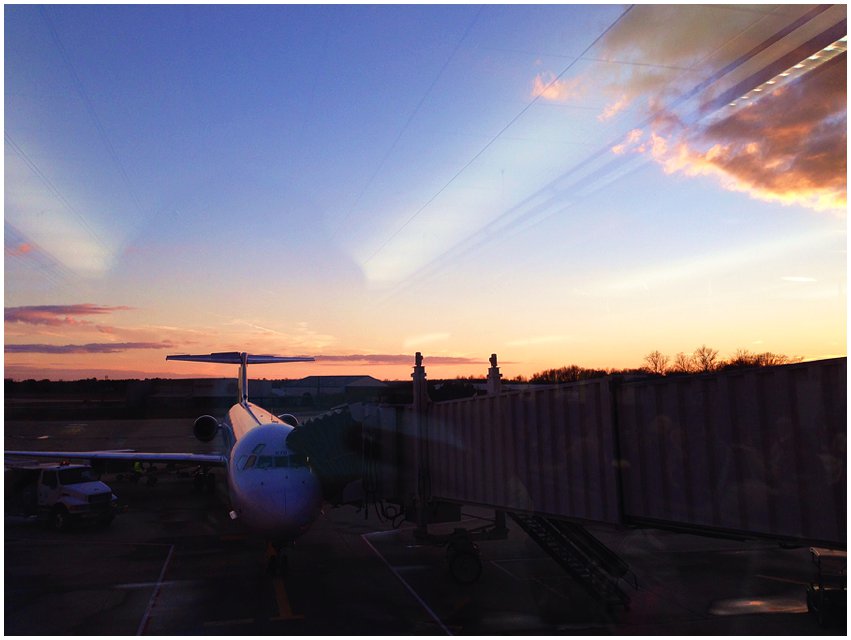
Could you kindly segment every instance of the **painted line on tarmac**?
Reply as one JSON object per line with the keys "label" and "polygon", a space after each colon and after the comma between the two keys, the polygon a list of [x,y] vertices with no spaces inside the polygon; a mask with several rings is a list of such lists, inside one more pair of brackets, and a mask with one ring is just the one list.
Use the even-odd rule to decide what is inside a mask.
{"label": "painted line on tarmac", "polygon": [[273,585],[275,590],[276,600],[279,615],[272,618],[270,618],[275,621],[286,620],[304,619],[304,616],[300,614],[294,614],[291,607],[284,582],[280,576],[273,579]]}
{"label": "painted line on tarmac", "polygon": [[402,576],[396,569],[377,549],[369,540],[367,536],[391,533],[395,534],[397,531],[382,531],[369,534],[362,534],[361,537],[364,541],[372,550],[386,565],[396,577],[406,588],[409,592],[448,636],[454,635],[444,624],[440,618],[436,614],[416,591]]}
{"label": "painted line on tarmac", "polygon": [[523,579],[501,565],[504,561],[493,560],[488,561],[494,566],[502,571],[513,579],[519,581]]}
{"label": "painted line on tarmac", "polygon": [[217,621],[212,621],[204,622],[204,627],[217,627],[237,625],[251,625],[255,623],[255,618],[243,618],[241,619],[237,619]]}
{"label": "painted line on tarmac", "polygon": [[764,579],[774,581],[799,585],[805,586],[809,586],[811,582],[807,581],[798,580],[775,576],[770,576],[761,574],[757,574],[755,577]]}
{"label": "painted line on tarmac", "polygon": [[147,607],[136,633],[136,635],[143,635],[161,588],[164,582],[164,577],[174,552],[174,545],[170,545],[168,554],[162,568],[153,593]]}

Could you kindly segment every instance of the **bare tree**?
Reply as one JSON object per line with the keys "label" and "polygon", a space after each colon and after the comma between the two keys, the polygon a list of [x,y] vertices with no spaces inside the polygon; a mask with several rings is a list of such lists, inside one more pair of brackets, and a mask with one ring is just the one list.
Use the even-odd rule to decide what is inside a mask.
{"label": "bare tree", "polygon": [[760,367],[774,366],[798,362],[803,358],[797,357],[790,357],[783,354],[776,354],[768,352],[757,354],[751,352],[745,349],[738,349],[735,354],[728,362],[724,364],[725,368]]}
{"label": "bare tree", "polygon": [[557,384],[608,376],[608,372],[604,370],[589,369],[575,365],[569,365],[558,369],[550,369],[540,372],[534,374],[529,378],[529,382],[535,384]]}
{"label": "bare tree", "polygon": [[693,359],[695,370],[702,372],[708,372],[717,369],[719,365],[717,358],[718,354],[717,350],[709,348],[705,344],[694,351]]}
{"label": "bare tree", "polygon": [[676,356],[673,364],[670,370],[677,373],[690,373],[695,371],[695,365],[693,357],[685,354],[683,352],[679,352]]}
{"label": "bare tree", "polygon": [[662,375],[666,373],[669,357],[656,350],[645,356],[644,360],[648,365],[644,368],[649,372],[653,374]]}

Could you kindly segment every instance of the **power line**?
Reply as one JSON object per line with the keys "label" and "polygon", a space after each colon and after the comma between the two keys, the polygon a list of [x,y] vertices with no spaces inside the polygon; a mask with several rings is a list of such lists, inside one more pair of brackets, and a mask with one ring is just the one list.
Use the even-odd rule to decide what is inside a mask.
{"label": "power line", "polygon": [[336,236],[337,232],[349,218],[382,169],[404,134],[447,68],[454,58],[482,13],[485,6],[481,6],[469,24],[449,56],[413,110],[372,174],[364,185],[346,214],[336,228],[332,237]]}
{"label": "power line", "polygon": [[452,176],[446,184],[442,187],[417,210],[389,237],[385,240],[371,256],[364,261],[364,266],[370,262],[415,219],[433,202],[467,169],[480,157],[516,122],[533,106],[549,88],[555,86],[568,71],[576,64],[632,10],[633,5],[631,5],[602,32],[575,58],[515,116],[498,132],[460,169]]}
{"label": "power line", "polygon": [[111,143],[104,127],[84,87],[49,15],[46,7],[43,4],[40,8],[42,16],[47,26],[53,41],[59,51],[60,55],[68,70],[76,91],[83,102],[97,130],[102,142],[123,180],[130,196],[139,214],[143,214],[141,205],[132,186],[130,179],[115,149]]}
{"label": "power line", "polygon": [[73,215],[77,217],[85,230],[89,233],[105,252],[109,253],[109,248],[102,240],[95,231],[88,223],[83,215],[67,200],[53,183],[26,153],[14,142],[9,133],[4,131],[4,141],[8,145],[21,157],[28,167],[45,185],[48,189]]}

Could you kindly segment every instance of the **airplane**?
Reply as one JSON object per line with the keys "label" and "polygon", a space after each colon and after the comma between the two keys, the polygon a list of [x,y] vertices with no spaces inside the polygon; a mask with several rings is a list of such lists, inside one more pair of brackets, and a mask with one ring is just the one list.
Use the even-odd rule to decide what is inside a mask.
{"label": "airplane", "polygon": [[265,355],[253,355],[243,352],[225,352],[206,355],[168,355],[166,360],[234,364],[239,364],[238,399],[221,422],[211,415],[202,415],[193,422],[193,434],[201,442],[210,442],[218,433],[223,436],[226,451],[220,454],[172,453],[151,453],[122,450],[77,452],[59,451],[6,451],[4,455],[47,458],[84,459],[93,463],[111,461],[162,463],[190,463],[199,465],[205,475],[210,467],[223,467],[226,471],[231,503],[230,518],[242,520],[250,531],[264,536],[271,546],[269,569],[273,572],[286,569],[286,556],[282,551],[308,530],[319,515],[323,500],[320,480],[310,467],[307,457],[288,445],[288,438],[299,422],[291,415],[276,416],[248,400],[247,365],[315,361],[310,357],[288,357]]}

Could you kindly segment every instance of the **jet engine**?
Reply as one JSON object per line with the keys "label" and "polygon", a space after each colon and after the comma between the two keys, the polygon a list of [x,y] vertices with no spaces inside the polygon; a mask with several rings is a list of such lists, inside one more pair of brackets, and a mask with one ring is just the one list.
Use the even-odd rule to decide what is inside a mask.
{"label": "jet engine", "polygon": [[284,422],[289,425],[294,427],[299,426],[299,421],[294,415],[290,414],[281,414],[277,416],[277,417]]}
{"label": "jet engine", "polygon": [[209,442],[214,438],[219,428],[219,423],[217,419],[209,415],[203,415],[196,419],[193,425],[193,433],[196,438],[203,442]]}

